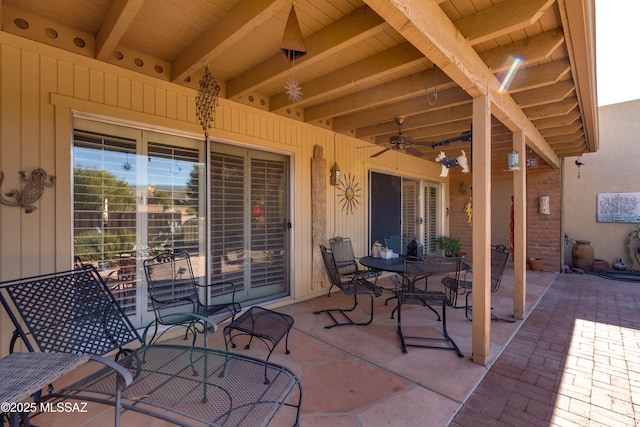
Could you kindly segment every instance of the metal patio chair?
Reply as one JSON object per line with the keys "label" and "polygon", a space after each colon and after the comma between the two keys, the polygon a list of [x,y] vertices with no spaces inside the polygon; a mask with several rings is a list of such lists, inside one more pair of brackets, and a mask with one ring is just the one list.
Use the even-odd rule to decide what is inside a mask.
{"label": "metal patio chair", "polygon": [[[354,302],[353,307],[345,309],[338,308],[315,311],[314,314],[327,313],[334,323],[324,327],[328,329],[338,326],[351,325],[359,325],[363,326],[371,323],[373,319],[373,296],[377,296],[381,295],[381,289],[363,277],[356,275],[351,277],[341,276],[332,251],[323,245],[320,245],[326,271],[332,286],[335,286],[342,290],[345,295],[349,295],[354,297]],[[363,322],[356,322],[351,319],[349,315],[358,306],[358,295],[368,295],[371,301],[370,308],[370,316],[368,320]],[[335,314],[344,317],[344,321],[337,320]]]}
{"label": "metal patio chair", "polygon": [[[149,297],[156,319],[147,326],[147,330],[153,326],[154,332],[151,338],[151,342],[155,341],[159,325],[172,327],[183,326],[187,328],[185,335],[185,340],[189,332],[193,332],[194,343],[198,332],[207,332],[197,330],[198,323],[193,321],[192,314],[207,317],[222,313],[228,314],[219,321],[222,322],[233,317],[242,310],[241,304],[235,302],[235,289],[233,283],[227,281],[215,283],[208,285],[201,284],[194,277],[190,256],[186,254],[163,253],[144,261],[143,265],[147,281]],[[201,289],[205,290],[205,299],[213,292],[221,295],[226,293],[230,301],[207,304],[201,295]]]}
{"label": "metal patio chair", "polygon": [[[464,308],[467,319],[472,321],[471,313],[473,308],[469,303],[469,298],[473,289],[473,281],[466,278],[472,271],[471,269],[467,270],[463,277],[460,269],[457,269],[455,277],[444,277],[441,283],[445,286],[453,308]],[[491,273],[490,277],[491,283],[491,293],[496,293],[499,289],[510,253],[509,249],[504,245],[498,245],[491,248]],[[491,313],[491,320],[512,323],[516,321],[512,319],[501,318]],[[465,306],[457,306],[457,297],[465,294]]]}
{"label": "metal patio chair", "polygon": [[[359,276],[359,277],[367,279],[374,279],[374,283],[377,283],[378,278],[381,273],[361,266],[358,261],[358,258],[355,256],[351,240],[350,238],[337,236],[329,240],[330,245],[340,276],[349,277]],[[330,296],[333,285],[332,283],[327,294]]]}
{"label": "metal patio chair", "polygon": [[[459,357],[464,357],[457,345],[448,333],[447,328],[446,308],[450,304],[445,292],[439,291],[429,291],[415,286],[415,282],[411,279],[410,266],[405,266],[405,270],[409,270],[409,274],[404,277],[393,276],[392,279],[395,285],[398,299],[397,306],[397,330],[401,343],[402,352],[407,354],[407,347],[416,347],[455,351]],[[438,315],[438,321],[442,320],[442,336],[428,336],[424,334],[419,335],[416,326],[412,329],[417,331],[407,334],[403,329],[402,307],[408,304],[420,305],[428,308]],[[433,306],[441,306],[441,315],[437,312]],[[421,325],[420,330],[425,329]]]}

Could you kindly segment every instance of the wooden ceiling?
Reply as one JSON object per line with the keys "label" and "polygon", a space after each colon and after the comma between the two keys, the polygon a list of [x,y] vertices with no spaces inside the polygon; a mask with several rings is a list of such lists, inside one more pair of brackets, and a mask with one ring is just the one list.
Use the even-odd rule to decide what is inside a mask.
{"label": "wooden ceiling", "polygon": [[[295,9],[308,53],[292,63],[281,53],[280,45],[291,6],[291,0],[1,0],[2,30],[158,78],[197,89],[206,63],[220,84],[222,97],[381,145],[371,147],[372,155],[389,145],[389,138],[398,133],[395,116],[407,117],[401,133],[425,144],[415,144],[408,152],[433,161],[438,150],[428,144],[457,136],[471,127],[472,97],[487,92],[493,105],[492,147],[494,162],[506,163],[506,154],[512,150],[512,131],[524,130],[529,148],[550,165],[558,168],[561,158],[598,150],[597,107],[595,84],[595,0],[295,0]],[[290,78],[300,83],[303,98],[292,102],[284,88]],[[468,140],[450,143],[446,151],[468,147]],[[516,57],[518,61],[511,78],[507,78]]]}

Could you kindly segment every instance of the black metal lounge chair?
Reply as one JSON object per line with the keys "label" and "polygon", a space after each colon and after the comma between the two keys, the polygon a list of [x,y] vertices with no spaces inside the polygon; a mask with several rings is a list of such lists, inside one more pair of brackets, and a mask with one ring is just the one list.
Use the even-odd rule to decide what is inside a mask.
{"label": "black metal lounge chair", "polygon": [[[204,425],[213,426],[234,426],[267,425],[283,407],[293,407],[296,411],[296,425],[298,425],[302,391],[299,378],[288,368],[266,361],[220,350],[199,347],[170,345],[146,345],[144,336],[140,336],[95,268],[90,266],[81,269],[16,280],[0,283],[0,301],[15,326],[13,345],[19,337],[29,352],[87,354],[107,365],[75,383],[44,395],[44,399],[69,398],[85,401],[92,401],[115,406],[115,425],[119,426],[121,411],[128,410],[139,412],[182,426]],[[206,317],[192,313],[193,320],[214,329],[218,326]],[[103,357],[116,351],[116,362]],[[265,382],[265,373],[270,381]]]}

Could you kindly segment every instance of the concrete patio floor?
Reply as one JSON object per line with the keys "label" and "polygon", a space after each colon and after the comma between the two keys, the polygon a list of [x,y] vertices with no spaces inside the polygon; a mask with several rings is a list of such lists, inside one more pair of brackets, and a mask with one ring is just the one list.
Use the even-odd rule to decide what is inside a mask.
{"label": "concrete patio floor", "polygon": [[[527,271],[527,319],[513,323],[492,322],[491,339],[492,364],[486,368],[471,362],[471,322],[465,319],[463,310],[447,310],[448,331],[465,356],[459,359],[453,351],[411,348],[406,355],[401,352],[396,320],[389,318],[395,302],[384,305],[387,294],[375,299],[374,320],[369,326],[350,326],[324,329],[331,321],[326,314],[314,315],[312,311],[337,306],[348,307],[353,299],[337,293],[278,308],[294,317],[295,322],[289,338],[290,355],[284,354],[284,341],[278,345],[269,360],[289,367],[300,376],[303,389],[301,426],[509,426],[584,426],[605,425],[636,426],[640,421],[640,313],[640,285],[587,275],[559,275],[554,273]],[[91,406],[87,414],[40,414],[32,420],[37,426],[105,426],[114,424],[111,408]],[[403,323],[429,335],[437,335],[442,327],[430,310],[419,306],[407,306],[403,311]],[[513,272],[508,267],[499,293],[493,296],[494,314],[506,318],[512,310]],[[125,413],[122,424],[163,426],[168,424],[137,414]],[[259,341],[246,351],[241,337],[236,352],[263,358],[267,356],[267,348]],[[291,426],[296,414],[286,408],[275,418],[273,426]],[[221,329],[210,337],[210,347],[225,348]],[[364,297],[355,313],[365,319],[370,308]],[[430,277],[429,288],[441,287],[439,277]]]}

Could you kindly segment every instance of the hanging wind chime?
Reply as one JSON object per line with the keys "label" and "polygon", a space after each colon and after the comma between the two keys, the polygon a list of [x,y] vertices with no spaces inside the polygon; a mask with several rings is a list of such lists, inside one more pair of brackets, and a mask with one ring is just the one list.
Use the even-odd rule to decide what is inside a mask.
{"label": "hanging wind chime", "polygon": [[287,59],[292,65],[292,77],[288,79],[284,87],[291,102],[296,102],[302,100],[302,90],[299,83],[295,77],[295,60],[303,56],[307,53],[305,44],[295,11],[294,3],[292,1],[291,8],[282,39],[281,44],[281,50]]}
{"label": "hanging wind chime", "polygon": [[203,76],[199,82],[200,86],[195,100],[197,117],[201,126],[204,131],[205,139],[205,143],[208,139],[208,129],[210,129],[215,119],[215,108],[218,104],[218,98],[221,88],[209,70],[206,64]]}
{"label": "hanging wind chime", "polygon": [[585,164],[581,162],[581,158],[577,158],[579,159],[575,160],[575,165],[577,166],[578,176],[578,180],[580,177],[580,167],[584,165]]}

